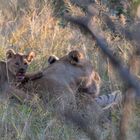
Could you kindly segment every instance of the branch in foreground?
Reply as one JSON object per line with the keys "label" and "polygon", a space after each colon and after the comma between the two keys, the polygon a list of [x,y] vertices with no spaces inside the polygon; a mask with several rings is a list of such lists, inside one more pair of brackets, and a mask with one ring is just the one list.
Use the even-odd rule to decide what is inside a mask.
{"label": "branch in foreground", "polygon": [[68,15],[64,15],[64,18],[69,21],[75,24],[79,25],[83,27],[88,31],[89,31],[96,41],[98,46],[103,52],[104,54],[108,56],[111,61],[111,62],[114,66],[115,67],[117,68],[119,72],[121,77],[127,82],[129,86],[135,89],[137,97],[138,96],[140,96],[140,86],[138,81],[129,71],[127,67],[124,67],[124,66],[118,58],[114,56],[112,51],[108,48],[108,45],[104,37],[104,35],[102,31],[98,28],[98,24],[97,26],[95,22],[93,27],[93,22],[90,17],[73,17]]}

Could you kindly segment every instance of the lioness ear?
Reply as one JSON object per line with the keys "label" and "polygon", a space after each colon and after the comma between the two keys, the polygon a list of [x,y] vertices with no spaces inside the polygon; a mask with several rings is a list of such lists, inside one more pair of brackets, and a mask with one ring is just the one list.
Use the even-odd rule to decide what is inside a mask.
{"label": "lioness ear", "polygon": [[7,51],[6,54],[6,58],[8,59],[13,58],[15,54],[16,54],[14,50],[11,49]]}
{"label": "lioness ear", "polygon": [[48,62],[49,64],[53,64],[54,63],[58,60],[60,59],[54,55],[50,56],[49,55]]}
{"label": "lioness ear", "polygon": [[94,75],[94,80],[98,83],[102,82],[101,81],[101,79],[98,73],[96,71]]}
{"label": "lioness ear", "polygon": [[35,53],[34,52],[30,52],[26,57],[28,58],[26,58],[28,62],[30,62],[34,59],[35,55]]}
{"label": "lioness ear", "polygon": [[81,52],[80,52],[76,50],[71,51],[68,55],[68,59],[69,59],[71,64],[75,65],[79,63],[82,58],[83,60],[84,56]]}

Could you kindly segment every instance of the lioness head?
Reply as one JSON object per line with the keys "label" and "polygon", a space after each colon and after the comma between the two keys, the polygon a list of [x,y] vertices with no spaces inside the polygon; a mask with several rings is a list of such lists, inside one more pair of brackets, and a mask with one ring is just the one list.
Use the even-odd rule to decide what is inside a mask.
{"label": "lioness head", "polygon": [[71,51],[68,55],[68,59],[71,65],[73,65],[76,69],[76,66],[78,70],[79,68],[79,73],[80,73],[79,78],[77,74],[77,83],[79,86],[79,91],[82,91],[87,93],[93,95],[93,97],[95,97],[99,94],[100,84],[100,77],[98,73],[94,71],[94,69],[90,61],[88,61],[82,53],[75,50],[73,51]]}
{"label": "lioness head", "polygon": [[[58,81],[64,80],[69,86],[74,87],[80,91],[83,92],[85,92],[92,95],[94,97],[95,97],[99,94],[100,84],[100,77],[98,73],[94,71],[94,69],[90,61],[86,59],[84,55],[80,52],[76,50],[73,50],[67,55],[59,59],[53,56],[54,57],[50,56],[50,57],[48,60],[49,63],[54,65],[50,65],[49,70],[55,78],[59,80]],[[62,81],[61,83],[63,83]],[[51,75],[50,76],[51,78]]]}
{"label": "lioness head", "polygon": [[30,52],[30,53],[26,55],[21,53],[15,53],[13,49],[12,51],[11,49],[6,52],[7,63],[7,67],[9,71],[12,74],[16,77],[18,81],[22,81],[24,79],[26,71],[27,71],[28,66],[35,56],[35,53],[34,52]]}

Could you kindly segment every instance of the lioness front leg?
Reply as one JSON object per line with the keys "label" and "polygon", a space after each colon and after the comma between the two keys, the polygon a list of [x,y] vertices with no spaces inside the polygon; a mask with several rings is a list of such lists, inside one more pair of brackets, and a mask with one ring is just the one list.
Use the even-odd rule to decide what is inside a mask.
{"label": "lioness front leg", "polygon": [[30,73],[26,73],[25,77],[21,83],[21,84],[25,84],[26,83],[29,81],[33,81],[39,79],[43,77],[43,72],[39,71],[38,72]]}

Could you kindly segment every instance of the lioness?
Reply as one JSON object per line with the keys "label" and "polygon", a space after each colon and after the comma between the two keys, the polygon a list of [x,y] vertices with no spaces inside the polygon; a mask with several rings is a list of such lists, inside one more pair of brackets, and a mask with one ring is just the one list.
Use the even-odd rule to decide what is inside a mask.
{"label": "lioness", "polygon": [[[50,102],[54,109],[54,112],[58,114],[60,117],[71,120],[78,125],[88,132],[88,133],[93,139],[95,138],[99,140],[100,138],[100,133],[96,131],[99,131],[98,126],[99,114],[102,112],[98,106],[91,97],[92,94],[92,96],[96,97],[99,93],[100,85],[100,77],[97,72],[96,73],[90,61],[86,59],[82,53],[76,50],[72,51],[67,55],[59,59],[47,67],[43,72],[43,77],[32,82],[35,87],[32,89],[36,89],[38,93],[42,96],[44,103],[48,106]],[[76,95],[78,91],[87,93],[91,95],[87,96],[83,99],[84,101],[85,102],[75,99]]]}
{"label": "lioness", "polygon": [[15,84],[19,83],[20,82],[25,82],[29,80],[33,80],[41,77],[42,75],[42,73],[41,72],[26,74],[26,73],[28,66],[34,58],[35,57],[35,53],[33,52],[28,53],[30,54],[25,55],[21,53],[15,53],[14,50],[8,50],[6,53],[6,55],[7,61],[0,61],[0,92],[5,93],[6,96],[7,94],[9,98],[10,97],[14,94],[20,98],[25,99],[26,94],[23,92],[17,89],[16,90]]}
{"label": "lioness", "polygon": [[[89,60],[86,59],[83,54],[75,50],[75,51],[70,52],[69,54],[59,59],[58,57],[54,56],[50,56],[48,60],[49,64],[50,64],[43,72],[43,77],[35,81],[35,82],[38,86],[38,88],[42,89],[46,88],[48,92],[48,88],[50,89],[51,86],[55,87],[54,84],[59,84],[59,81],[61,85],[68,86],[68,87],[70,86],[72,90],[76,91],[85,92],[93,96],[94,97],[98,96],[100,89],[100,82],[101,82],[99,74],[96,72],[95,72],[93,67]],[[52,80],[53,84],[53,85],[50,84]]]}
{"label": "lioness", "polygon": [[[98,104],[104,109],[105,107],[105,109],[113,106],[113,105],[121,103],[122,99],[122,96],[121,91],[118,90],[113,92],[110,94],[97,96],[99,93],[99,91],[100,85],[98,85],[98,89],[96,94],[96,99],[94,95],[93,97],[94,99],[97,103]],[[49,55],[48,62],[50,65],[54,63],[60,59],[56,56],[54,55],[51,55],[50,57]],[[101,84],[99,83],[101,82],[97,83],[96,84]],[[86,90],[84,90],[85,92],[86,94]],[[90,94],[91,96],[93,95],[91,94]],[[87,92],[88,94],[88,89]]]}

